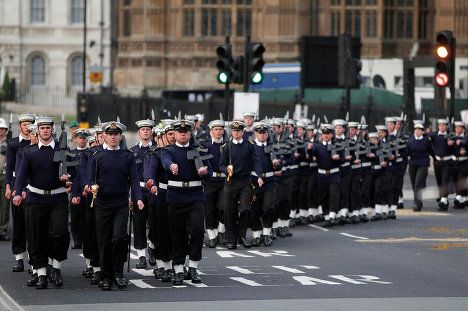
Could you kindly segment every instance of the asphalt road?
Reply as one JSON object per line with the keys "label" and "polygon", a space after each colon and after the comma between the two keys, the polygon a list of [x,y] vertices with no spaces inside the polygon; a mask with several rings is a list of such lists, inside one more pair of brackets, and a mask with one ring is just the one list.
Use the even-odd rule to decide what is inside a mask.
{"label": "asphalt road", "polygon": [[[291,238],[277,239],[271,248],[264,247],[232,251],[222,248],[213,249],[205,248],[199,269],[202,274],[202,284],[187,284],[177,288],[154,279],[150,267],[146,270],[134,270],[126,276],[131,281],[126,291],[103,292],[81,276],[85,261],[77,250],[69,250],[69,258],[63,266],[64,287],[59,289],[51,288],[41,291],[26,287],[27,273],[14,273],[10,270],[14,263],[10,242],[0,242],[0,310],[152,310],[270,310],[428,310],[468,310],[468,210],[451,210],[447,213],[437,213],[434,200],[427,200],[423,213],[416,214],[410,210],[411,202],[406,200],[407,209],[398,211],[397,219],[371,223],[336,227],[328,230],[309,225],[296,227]],[[136,253],[132,251],[132,268],[136,262]]]}

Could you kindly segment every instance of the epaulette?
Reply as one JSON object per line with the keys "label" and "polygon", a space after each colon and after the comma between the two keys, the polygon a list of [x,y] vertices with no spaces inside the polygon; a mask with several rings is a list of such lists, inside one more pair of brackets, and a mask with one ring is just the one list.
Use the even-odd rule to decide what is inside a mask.
{"label": "epaulette", "polygon": [[256,143],[252,140],[249,140],[249,142],[253,145]]}
{"label": "epaulette", "polygon": [[103,151],[105,149],[98,149],[100,150],[95,150],[97,151],[93,152],[93,156],[94,156],[99,153]]}
{"label": "epaulette", "polygon": [[222,148],[224,148],[227,144],[228,143],[224,143],[221,147]]}

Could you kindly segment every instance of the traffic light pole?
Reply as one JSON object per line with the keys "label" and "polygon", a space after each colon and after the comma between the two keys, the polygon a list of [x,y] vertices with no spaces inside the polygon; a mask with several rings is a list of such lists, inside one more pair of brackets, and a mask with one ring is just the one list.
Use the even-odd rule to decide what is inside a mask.
{"label": "traffic light pole", "polygon": [[[229,115],[230,97],[230,83],[228,82],[226,83],[225,84],[225,93],[224,114],[226,120],[230,120]],[[230,36],[226,36],[225,39],[225,44],[229,44],[230,42]]]}
{"label": "traffic light pole", "polygon": [[252,36],[248,35],[246,36],[245,45],[244,66],[243,71],[245,80],[244,81],[243,89],[244,93],[249,91],[250,77],[249,66],[251,60],[250,57],[250,51],[251,37]]}
{"label": "traffic light pole", "polygon": [[449,116],[449,120],[452,120],[455,114],[455,61],[456,57],[455,53],[456,49],[456,38],[452,38],[452,44],[451,51],[452,54],[451,59],[452,57],[450,72],[451,77],[449,80],[451,81],[450,86],[450,99]]}

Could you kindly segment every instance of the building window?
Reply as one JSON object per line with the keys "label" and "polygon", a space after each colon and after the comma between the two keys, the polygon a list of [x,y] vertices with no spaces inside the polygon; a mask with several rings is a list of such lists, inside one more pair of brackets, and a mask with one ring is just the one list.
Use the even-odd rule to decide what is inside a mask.
{"label": "building window", "polygon": [[237,0],[237,4],[244,5],[250,5],[252,4],[252,0]]}
{"label": "building window", "polygon": [[331,35],[334,36],[338,36],[340,33],[341,32],[340,27],[340,12],[338,11],[336,11],[331,13],[331,20],[330,18],[331,26]]}
{"label": "building window", "polygon": [[376,29],[377,25],[376,17],[376,13],[372,12],[374,13],[366,13],[366,37],[371,38],[377,37],[376,36]]}
{"label": "building window", "polygon": [[71,0],[71,22],[72,24],[83,23],[84,19],[84,0]]}
{"label": "building window", "polygon": [[404,26],[405,20],[404,16],[404,12],[401,12],[401,11],[397,13],[397,26],[398,24],[397,31],[397,37],[400,38],[404,38],[405,27]]}
{"label": "building window", "polygon": [[384,22],[384,38],[391,39],[389,38],[393,38],[394,20],[394,12],[389,10],[387,10],[385,11]]}
{"label": "building window", "polygon": [[183,15],[183,35],[186,36],[193,36],[194,34],[194,25],[195,19],[194,10],[192,9],[185,9]]}
{"label": "building window", "polygon": [[30,68],[30,85],[33,86],[42,86],[46,84],[46,82],[45,61],[43,57],[39,56],[35,56],[31,59]]}
{"label": "building window", "polygon": [[70,70],[69,68],[70,76],[70,86],[78,86],[82,85],[83,62],[83,59],[81,55],[77,55],[72,58],[70,62]]}
{"label": "building window", "polygon": [[130,10],[126,9],[124,12],[123,21],[123,36],[130,36],[131,34],[131,14]]}
{"label": "building window", "polygon": [[341,0],[331,0],[331,4],[332,6],[336,6],[340,5]]}
{"label": "building window", "polygon": [[407,12],[406,17],[406,26],[405,37],[408,38],[413,38],[413,13],[411,12]]}
{"label": "building window", "polygon": [[419,13],[419,21],[418,34],[418,38],[421,39],[427,39],[427,13],[426,11],[422,11],[420,12]]}
{"label": "building window", "polygon": [[231,19],[232,13],[230,9],[224,9],[222,12],[222,16],[221,25],[222,29],[221,30],[221,34],[225,36],[231,35],[231,23],[232,23]]}
{"label": "building window", "polygon": [[354,12],[354,36],[356,37],[360,37],[361,35],[361,13],[359,12]]}
{"label": "building window", "polygon": [[345,30],[346,32],[351,34],[352,32],[352,12],[350,11],[346,11],[345,20]]}
{"label": "building window", "polygon": [[203,9],[202,12],[202,16],[201,20],[202,24],[201,31],[202,29],[202,36],[216,36],[217,34],[217,13],[216,9]]}
{"label": "building window", "polygon": [[[237,12],[237,25],[236,32],[237,36],[251,35],[251,10],[249,9],[238,9]],[[240,2],[248,2],[246,1],[237,1]]]}
{"label": "building window", "polygon": [[45,21],[45,1],[43,0],[31,0],[30,3],[30,22],[33,23],[44,23]]}

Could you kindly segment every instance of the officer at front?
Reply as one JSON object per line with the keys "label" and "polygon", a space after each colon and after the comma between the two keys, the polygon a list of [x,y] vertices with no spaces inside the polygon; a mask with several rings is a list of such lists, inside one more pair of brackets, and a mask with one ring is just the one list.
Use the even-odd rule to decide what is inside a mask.
{"label": "officer at front", "polygon": [[168,174],[167,194],[166,198],[168,206],[168,218],[172,240],[174,277],[173,285],[182,285],[184,278],[184,265],[187,253],[189,257],[188,277],[195,283],[201,283],[197,268],[199,262],[202,258],[202,251],[204,235],[205,197],[202,184],[202,179],[208,179],[212,174],[211,166],[207,160],[203,160],[203,166],[197,168],[193,160],[189,160],[189,152],[195,150],[196,146],[190,144],[190,139],[194,125],[190,120],[177,120],[170,125],[175,130],[176,144],[165,147],[161,152],[161,161]]}

